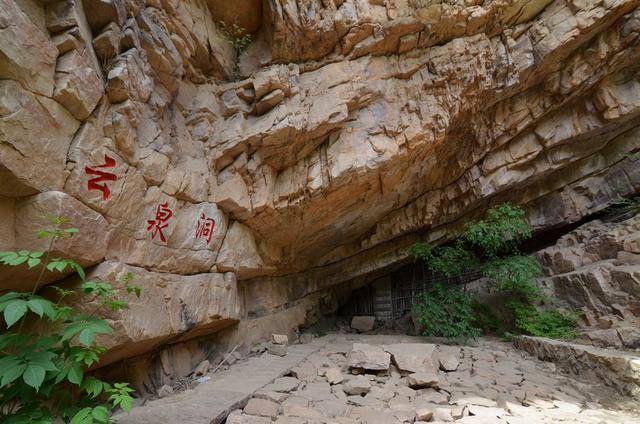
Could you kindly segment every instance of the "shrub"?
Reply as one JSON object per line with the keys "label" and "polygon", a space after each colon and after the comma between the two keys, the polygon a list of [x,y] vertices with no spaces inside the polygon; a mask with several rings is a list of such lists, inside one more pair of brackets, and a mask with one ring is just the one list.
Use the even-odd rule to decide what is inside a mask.
{"label": "shrub", "polygon": [[575,313],[566,314],[556,309],[543,311],[534,306],[521,303],[513,302],[510,306],[515,318],[515,326],[518,331],[522,333],[534,336],[561,339],[571,339],[576,337],[575,329],[578,317]]}
{"label": "shrub", "polygon": [[251,43],[252,39],[252,35],[248,33],[244,28],[240,26],[235,23],[229,24],[223,21],[218,21],[217,25],[225,39],[231,43],[234,47],[237,53],[242,51]]}
{"label": "shrub", "polygon": [[434,272],[443,276],[448,277],[461,274],[473,269],[476,264],[476,260],[473,254],[465,248],[459,239],[454,246],[433,247],[427,243],[419,242],[412,246],[410,253],[415,259],[421,260]]}
{"label": "shrub", "polygon": [[480,248],[485,255],[489,257],[495,257],[501,254],[509,254],[514,252],[521,242],[531,237],[532,230],[525,217],[524,211],[520,208],[512,205],[507,202],[489,210],[485,219],[480,221],[467,223],[464,239],[473,246]]}
{"label": "shrub", "polygon": [[[68,221],[63,218],[50,218],[54,228],[38,232],[38,237],[49,239],[48,249],[44,252],[34,252],[23,250],[16,252],[0,252],[0,263],[10,266],[26,266],[30,268],[39,268],[38,276],[31,292],[9,292],[0,297],[0,311],[3,315],[7,330],[0,338],[0,421],[7,424],[20,423],[52,423],[58,420],[74,424],[108,423],[110,412],[119,407],[126,411],[131,410],[133,389],[125,383],[110,384],[85,374],[86,370],[96,364],[106,349],[96,344],[96,335],[109,333],[113,330],[106,321],[97,316],[104,309],[115,311],[128,306],[121,298],[121,292],[106,282],[99,280],[86,280],[84,270],[72,260],[51,257],[57,241],[63,238],[72,237],[77,233],[77,229],[63,228]],[[53,286],[57,299],[53,301],[37,294],[45,272],[63,272],[69,269],[73,270],[81,280],[80,292]],[[97,305],[91,313],[83,313],[64,304],[65,299],[77,295],[83,296]],[[139,288],[129,284],[132,276],[128,275],[121,282],[125,292],[139,294]]]}
{"label": "shrub", "polygon": [[412,312],[415,320],[422,329],[422,334],[426,336],[445,337],[455,339],[466,339],[478,337],[481,333],[479,328],[472,326],[475,318],[474,309],[474,297],[468,293],[456,287],[446,287],[441,284],[436,284],[423,295],[421,301],[414,306]]}
{"label": "shrub", "polygon": [[[493,283],[499,296],[504,299],[501,321],[508,330],[531,335],[558,338],[570,338],[575,336],[576,316],[554,309],[542,310],[539,305],[544,299],[536,280],[543,274],[537,258],[521,255],[518,250],[519,245],[533,234],[521,208],[506,203],[489,210],[485,219],[467,224],[465,233],[454,242],[452,246],[434,247],[424,243],[416,243],[410,251],[414,258],[421,260],[433,271],[445,277],[458,275],[477,267],[483,257],[485,261],[481,267],[482,275]],[[454,317],[456,323],[462,323],[460,331],[469,328],[495,331],[500,328],[500,318],[488,307],[481,307],[477,301],[469,309],[467,303],[471,298],[458,289],[445,289],[440,286],[424,295],[415,309],[421,322],[434,322],[427,332],[455,334],[447,328],[448,322],[445,317],[454,310],[448,299],[455,298],[464,304]],[[476,331],[471,331],[467,333],[471,338]]]}

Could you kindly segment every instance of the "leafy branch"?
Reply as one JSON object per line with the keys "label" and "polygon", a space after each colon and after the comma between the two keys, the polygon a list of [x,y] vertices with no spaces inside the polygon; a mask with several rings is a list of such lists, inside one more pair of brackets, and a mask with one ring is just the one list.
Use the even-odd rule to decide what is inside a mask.
{"label": "leafy branch", "polygon": [[[106,349],[96,344],[97,335],[112,333],[113,329],[99,314],[105,310],[118,311],[129,306],[122,299],[122,293],[140,295],[140,287],[130,284],[133,275],[127,274],[120,281],[121,290],[102,280],[87,280],[83,268],[73,260],[52,257],[56,243],[62,239],[73,237],[79,230],[65,227],[69,220],[58,217],[48,217],[53,228],[37,232],[40,239],[50,239],[45,252],[22,250],[15,252],[0,252],[0,263],[9,266],[25,266],[31,269],[40,267],[33,288],[28,292],[8,292],[0,297],[0,308],[7,330],[0,338],[0,410],[0,420],[4,423],[52,423],[57,420],[74,424],[108,423],[111,412],[116,408],[131,410],[133,390],[125,383],[111,384],[85,375],[86,370],[99,362]],[[62,273],[72,270],[81,281],[79,290],[53,287],[57,301],[37,294],[46,272]],[[80,312],[68,305],[67,298],[78,295],[94,299],[97,306],[91,313]]]}

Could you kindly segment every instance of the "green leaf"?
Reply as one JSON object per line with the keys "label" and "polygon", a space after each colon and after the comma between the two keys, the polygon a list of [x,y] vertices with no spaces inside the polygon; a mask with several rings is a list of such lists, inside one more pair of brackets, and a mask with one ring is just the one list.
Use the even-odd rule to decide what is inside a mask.
{"label": "green leaf", "polygon": [[30,310],[37,315],[41,317],[43,316],[44,312],[44,308],[42,304],[36,299],[32,299],[28,301],[27,300],[27,305]]}
{"label": "green leaf", "polygon": [[10,292],[0,296],[0,303],[1,303],[18,298],[22,297],[22,294],[15,292]]}
{"label": "green leaf", "polygon": [[9,303],[4,310],[4,318],[6,322],[8,329],[27,313],[27,302],[21,299],[19,300],[14,300]]}
{"label": "green leaf", "polygon": [[56,307],[54,303],[46,299],[39,297],[34,296],[26,303],[31,311],[41,316],[43,315],[47,317],[51,320],[54,320],[56,316]]}
{"label": "green leaf", "polygon": [[93,377],[89,377],[84,379],[81,386],[83,390],[93,398],[95,398],[103,392],[104,388],[103,382]]}
{"label": "green leaf", "polygon": [[81,331],[78,339],[84,346],[89,347],[92,345],[95,340],[96,333],[93,330],[89,328]]}
{"label": "green leaf", "polygon": [[29,258],[27,262],[29,268],[31,269],[40,264],[41,260],[37,258]]}
{"label": "green leaf", "polygon": [[35,364],[29,364],[26,368],[23,375],[23,379],[26,384],[34,388],[38,391],[44,379],[46,371],[42,366]]}
{"label": "green leaf", "polygon": [[67,377],[68,381],[74,384],[79,385],[82,383],[83,375],[82,367],[81,366],[77,364],[73,364],[70,368]]}
{"label": "green leaf", "polygon": [[84,271],[82,267],[78,264],[72,261],[71,266],[73,268],[83,281],[85,280],[86,276]]}
{"label": "green leaf", "polygon": [[36,365],[42,367],[46,371],[57,371],[58,369],[52,361],[59,356],[57,354],[52,352],[46,351],[41,351],[39,352],[35,352],[25,355],[25,359],[29,365]]}
{"label": "green leaf", "polygon": [[28,256],[18,256],[14,257],[10,257],[6,259],[5,263],[12,266],[16,266],[21,264],[25,262],[29,259]]}
{"label": "green leaf", "polygon": [[71,421],[71,424],[93,424],[92,409],[91,407],[86,407],[77,412],[73,417]]}
{"label": "green leaf", "polygon": [[25,363],[17,362],[13,367],[9,368],[4,372],[1,373],[0,388],[5,386],[11,383],[17,379],[22,376],[27,366]]}
{"label": "green leaf", "polygon": [[92,416],[97,423],[105,424],[108,422],[108,418],[109,412],[107,408],[103,406],[98,406],[92,409]]}

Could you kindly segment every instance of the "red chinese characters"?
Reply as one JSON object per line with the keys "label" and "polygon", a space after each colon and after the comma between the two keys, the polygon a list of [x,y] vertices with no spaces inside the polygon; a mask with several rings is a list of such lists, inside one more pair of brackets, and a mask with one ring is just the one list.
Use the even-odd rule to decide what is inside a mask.
{"label": "red chinese characters", "polygon": [[204,213],[201,213],[200,219],[197,223],[196,227],[195,236],[197,238],[202,238],[207,240],[207,243],[210,243],[213,233],[215,229],[215,220],[211,218],[207,218]]}
{"label": "red chinese characters", "polygon": [[167,241],[163,231],[168,225],[168,221],[173,215],[173,213],[169,207],[167,201],[157,206],[156,211],[155,219],[146,221],[148,222],[147,232],[153,231],[151,235],[151,240],[155,240],[156,236],[159,236],[161,241],[165,243]]}
{"label": "red chinese characters", "polygon": [[93,168],[85,165],[85,173],[89,175],[96,175],[88,181],[87,186],[88,190],[98,190],[102,192],[102,197],[105,201],[109,199],[111,193],[106,181],[117,181],[117,177],[115,174],[97,169],[98,168],[114,168],[116,165],[116,160],[105,154],[105,163],[97,166]]}

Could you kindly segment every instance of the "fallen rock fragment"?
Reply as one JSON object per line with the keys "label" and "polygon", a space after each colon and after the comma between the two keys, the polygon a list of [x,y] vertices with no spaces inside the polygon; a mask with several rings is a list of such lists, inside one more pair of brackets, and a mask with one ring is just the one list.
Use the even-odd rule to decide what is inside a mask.
{"label": "fallen rock fragment", "polygon": [[438,354],[439,368],[444,371],[452,372],[457,370],[460,364],[459,360],[454,354],[447,352],[439,352]]}
{"label": "fallen rock fragment", "polygon": [[243,410],[245,414],[258,416],[263,417],[269,417],[274,418],[277,416],[278,408],[278,404],[274,402],[265,399],[251,398]]}
{"label": "fallen rock fragment", "polygon": [[366,377],[362,376],[358,376],[352,379],[351,379],[344,384],[343,387],[344,392],[349,395],[362,395],[366,394],[370,391],[371,387],[371,383]]}
{"label": "fallen rock fragment", "polygon": [[416,420],[421,421],[429,421],[432,417],[433,415],[433,411],[429,409],[425,408],[418,408],[416,411]]}
{"label": "fallen rock fragment", "polygon": [[375,322],[375,316],[354,316],[351,322],[351,328],[363,333],[373,330]]}
{"label": "fallen rock fragment", "polygon": [[211,368],[211,364],[208,360],[204,360],[196,367],[194,371],[194,375],[199,376],[201,376],[207,374]]}
{"label": "fallen rock fragment", "polygon": [[349,367],[359,369],[374,371],[379,371],[386,370],[389,368],[391,356],[389,354],[379,347],[361,343],[354,343],[353,347],[349,355]]}
{"label": "fallen rock fragment", "polygon": [[270,354],[283,357],[287,355],[287,345],[268,343],[267,346],[267,352]]}
{"label": "fallen rock fragment", "polygon": [[436,346],[432,344],[414,343],[400,343],[398,344],[385,345],[381,347],[392,356],[394,362],[400,371],[411,373],[423,372],[430,373],[436,373],[438,366],[436,351]]}
{"label": "fallen rock fragment", "polygon": [[410,374],[407,378],[407,382],[410,387],[416,389],[424,388],[429,387],[435,387],[439,383],[439,379],[436,373],[421,372]]}
{"label": "fallen rock fragment", "polygon": [[163,385],[158,391],[158,397],[162,398],[170,395],[173,394],[174,391],[172,387],[167,385]]}
{"label": "fallen rock fragment", "polygon": [[271,343],[278,345],[288,345],[288,336],[285,335],[273,334],[271,336]]}
{"label": "fallen rock fragment", "polygon": [[327,380],[329,384],[333,385],[341,383],[344,379],[344,378],[340,369],[336,368],[330,368],[326,370],[324,375]]}
{"label": "fallen rock fragment", "polygon": [[271,384],[265,387],[265,391],[266,390],[283,393],[288,393],[294,391],[299,386],[300,382],[297,378],[293,377],[282,377],[277,379]]}

